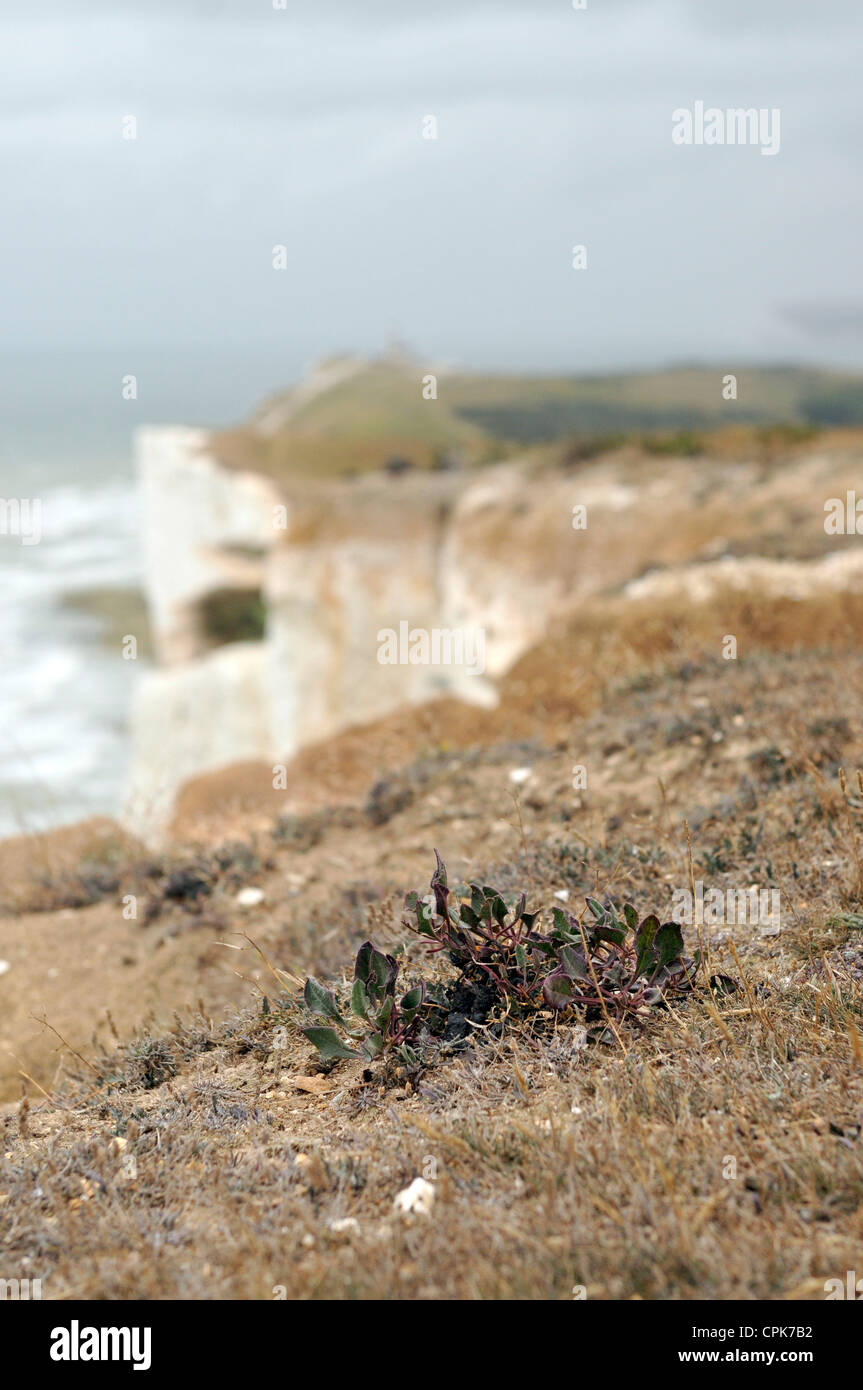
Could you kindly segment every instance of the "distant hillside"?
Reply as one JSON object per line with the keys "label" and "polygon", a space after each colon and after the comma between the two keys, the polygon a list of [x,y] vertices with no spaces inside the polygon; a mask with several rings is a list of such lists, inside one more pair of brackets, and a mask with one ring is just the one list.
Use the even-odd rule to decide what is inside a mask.
{"label": "distant hillside", "polygon": [[[266,402],[250,422],[213,436],[213,450],[229,466],[251,468],[275,477],[340,475],[388,466],[437,467],[488,461],[517,446],[538,444],[572,437],[712,429],[728,425],[807,424],[817,426],[863,424],[863,376],[804,368],[750,368],[737,372],[738,400],[724,401],[720,390],[728,366],[676,368],[652,372],[586,377],[531,377],[453,373],[401,356],[372,361],[347,357],[328,360],[299,385]],[[424,399],[423,380],[431,373],[437,378],[437,399]]]}

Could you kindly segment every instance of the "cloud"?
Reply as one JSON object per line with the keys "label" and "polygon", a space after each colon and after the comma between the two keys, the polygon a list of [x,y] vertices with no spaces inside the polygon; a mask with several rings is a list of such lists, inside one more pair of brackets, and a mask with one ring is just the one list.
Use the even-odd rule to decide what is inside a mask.
{"label": "cloud", "polygon": [[806,333],[831,339],[841,336],[852,335],[863,337],[863,298],[856,301],[842,301],[823,303],[787,305],[777,311],[780,319],[793,327]]}
{"label": "cloud", "polygon": [[[198,4],[191,0],[44,0],[38,7],[16,0],[0,17],[0,174],[5,200],[6,341],[176,341],[290,339],[303,357],[344,344],[372,350],[392,323],[435,355],[513,366],[592,366],[680,357],[784,356],[798,342],[802,324],[773,310],[800,301],[801,275],[818,275],[818,304],[862,299],[853,229],[863,217],[863,195],[854,175],[861,136],[856,10],[838,2],[797,10],[796,0],[749,5],[630,0],[593,0],[579,13],[563,0],[466,0],[411,6],[400,0],[292,0],[284,13],[259,0]],[[670,141],[671,112],[700,98],[721,105],[782,106],[782,149],[774,161],[748,149],[676,149]],[[269,264],[273,243],[289,245],[290,271],[278,280]],[[589,270],[580,278],[570,268],[570,247],[589,242]],[[829,326],[810,334],[819,353],[836,356]],[[837,319],[838,346],[849,360],[860,351]],[[428,113],[438,117],[438,140],[423,141],[420,121]],[[138,140],[123,141],[120,122],[129,113],[138,119]]]}

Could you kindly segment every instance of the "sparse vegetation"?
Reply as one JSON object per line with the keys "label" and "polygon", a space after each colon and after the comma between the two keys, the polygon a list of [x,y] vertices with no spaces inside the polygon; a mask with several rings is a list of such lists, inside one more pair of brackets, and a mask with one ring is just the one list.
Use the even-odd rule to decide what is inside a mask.
{"label": "sparse vegetation", "polygon": [[[825,1280],[858,1267],[863,1234],[863,898],[861,894],[863,723],[863,598],[850,592],[777,600],[752,591],[693,601],[584,601],[502,679],[499,708],[479,711],[448,701],[404,711],[301,752],[289,766],[290,797],[266,817],[245,805],[212,840],[175,840],[158,856],[112,835],[39,837],[3,847],[4,1066],[0,1145],[0,1234],[9,1267],[43,1278],[46,1298],[271,1298],[278,1283],[290,1298],[569,1299],[576,1284],[592,1299],[823,1299]],[[748,925],[666,930],[673,893],[694,873],[720,888],[775,884],[782,890],[782,929],[775,936]],[[435,1187],[434,1218],[404,1220],[392,1200],[422,1172]],[[204,808],[222,812],[231,799],[229,774],[200,792]],[[430,844],[442,855],[431,889],[404,902],[404,888],[427,880]],[[330,1029],[350,1055],[321,1056],[313,1029]],[[740,660],[720,659],[722,633],[737,633]],[[242,776],[271,785],[270,768],[246,764]],[[236,900],[248,884],[265,894],[253,909]],[[587,787],[573,790],[574,763],[591,769]],[[126,895],[138,897],[136,918],[122,918]]]}
{"label": "sparse vegetation", "polygon": [[526,911],[526,894],[522,893],[515,905],[508,906],[502,894],[493,888],[471,885],[469,901],[454,898],[448,886],[445,866],[438,855],[429,896],[409,895],[405,906],[416,919],[407,924],[431,945],[432,952],[445,952],[464,978],[490,985],[499,1005],[516,1018],[543,1009],[558,1013],[578,1009],[589,1026],[587,1037],[610,1042],[615,1036],[614,1023],[625,1017],[635,1018],[650,1008],[694,989],[700,961],[683,956],[683,935],[677,922],[662,923],[653,913],[640,921],[633,905],[625,902],[619,914],[613,903],[602,904],[589,897],[580,917],[556,907],[552,910],[551,931],[538,931],[539,913]]}
{"label": "sparse vegetation", "polygon": [[[700,950],[691,958],[685,956],[682,930],[676,922],[661,923],[653,913],[641,920],[630,902],[620,908],[588,898],[580,917],[553,907],[551,931],[539,931],[540,913],[527,911],[524,892],[513,906],[495,889],[472,884],[462,901],[449,888],[445,866],[438,853],[428,895],[407,894],[405,926],[423,940],[430,955],[444,955],[457,972],[457,980],[437,990],[423,979],[397,1002],[398,960],[367,941],[358,951],[349,1006],[355,1022],[345,1022],[347,1007],[313,977],[305,981],[305,1008],[337,1026],[306,1026],[302,1030],[326,1063],[363,1056],[369,1061],[393,1051],[413,1071],[433,1058],[436,1039],[456,1041],[469,1035],[452,1017],[463,1021],[465,1004],[481,1007],[471,1021],[483,1023],[494,1013],[493,1036],[502,1037],[503,1020],[539,1020],[576,1012],[586,1025],[586,1040],[623,1044],[616,1025],[623,1020],[637,1021],[650,1010],[681,999],[695,990],[702,965]],[[738,987],[728,975],[711,975],[708,986],[718,994],[731,994]]]}
{"label": "sparse vegetation", "polygon": [[312,1026],[303,1028],[303,1033],[317,1048],[322,1060],[327,1061],[363,1056],[370,1061],[386,1053],[394,1052],[408,1065],[415,1066],[417,1058],[411,1045],[419,1029],[420,1013],[426,994],[426,986],[422,981],[397,1000],[396,989],[399,967],[395,957],[377,950],[369,940],[360,947],[356,958],[350,1004],[353,1023],[346,1023],[333,994],[312,978],[306,980],[303,999],[310,1012],[334,1022],[339,1028]]}

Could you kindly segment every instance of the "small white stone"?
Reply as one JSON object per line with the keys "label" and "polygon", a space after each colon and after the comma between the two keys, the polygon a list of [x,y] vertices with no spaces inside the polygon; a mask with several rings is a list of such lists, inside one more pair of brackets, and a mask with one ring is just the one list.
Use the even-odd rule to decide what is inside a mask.
{"label": "small white stone", "polygon": [[396,1196],[394,1203],[395,1209],[403,1213],[430,1216],[434,1202],[435,1192],[433,1184],[418,1176],[410,1185]]}
{"label": "small white stone", "polygon": [[513,768],[509,774],[509,778],[513,783],[520,784],[524,783],[531,777],[531,768]]}
{"label": "small white stone", "polygon": [[250,886],[242,888],[237,894],[236,899],[239,906],[249,908],[257,906],[264,901],[265,896],[264,891],[259,888]]}
{"label": "small white stone", "polygon": [[5,960],[0,960],[0,975],[7,973],[11,967],[9,962]]}
{"label": "small white stone", "polygon": [[359,1223],[355,1217],[346,1217],[339,1219],[330,1221],[328,1224],[330,1231],[336,1234],[350,1234],[359,1232]]}
{"label": "small white stone", "polygon": [[554,892],[553,896],[557,899],[563,902],[567,902],[569,899],[569,892],[566,890],[559,890]]}

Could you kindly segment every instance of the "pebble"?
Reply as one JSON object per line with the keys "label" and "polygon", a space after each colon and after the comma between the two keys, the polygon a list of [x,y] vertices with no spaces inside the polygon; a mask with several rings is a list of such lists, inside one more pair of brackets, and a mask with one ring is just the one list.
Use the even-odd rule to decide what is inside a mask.
{"label": "pebble", "polygon": [[346,1217],[339,1219],[333,1220],[328,1223],[328,1227],[330,1231],[336,1234],[347,1234],[359,1232],[359,1223],[355,1217]]}
{"label": "pebble", "polygon": [[435,1197],[435,1190],[433,1184],[418,1176],[409,1186],[398,1194],[393,1202],[396,1210],[405,1214],[413,1214],[425,1216],[431,1215]]}

